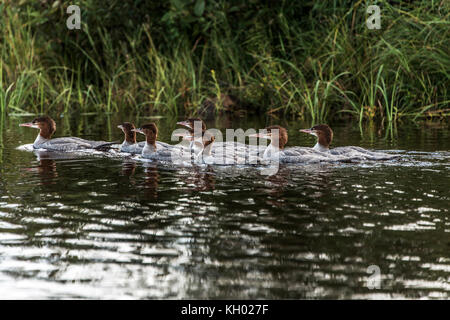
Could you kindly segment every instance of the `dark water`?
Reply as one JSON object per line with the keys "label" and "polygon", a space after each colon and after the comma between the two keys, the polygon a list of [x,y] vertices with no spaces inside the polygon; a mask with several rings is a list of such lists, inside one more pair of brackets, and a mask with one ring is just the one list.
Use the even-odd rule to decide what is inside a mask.
{"label": "dark water", "polygon": [[[169,169],[153,164],[92,156],[38,160],[35,154],[14,149],[19,145],[33,142],[37,130],[17,127],[19,123],[31,119],[8,117],[0,123],[0,298],[239,298],[448,298],[450,291],[450,132],[446,123],[422,122],[389,128],[366,125],[361,132],[356,125],[334,124],[335,146],[355,145],[378,150],[398,150],[403,155],[398,161],[282,166],[277,175],[266,177],[254,168],[239,169],[214,167]],[[73,135],[94,139],[122,139],[120,131],[115,128],[122,117],[101,115],[58,120],[58,136]],[[297,129],[311,124],[271,121],[289,128],[289,145],[313,146],[313,138],[299,133]],[[222,120],[208,124],[217,128],[260,128],[269,124],[269,120]],[[161,140],[168,142],[170,133],[176,127],[174,120],[156,120],[161,130]],[[373,274],[379,267],[380,279]],[[138,123],[146,123],[149,119],[139,119]]]}

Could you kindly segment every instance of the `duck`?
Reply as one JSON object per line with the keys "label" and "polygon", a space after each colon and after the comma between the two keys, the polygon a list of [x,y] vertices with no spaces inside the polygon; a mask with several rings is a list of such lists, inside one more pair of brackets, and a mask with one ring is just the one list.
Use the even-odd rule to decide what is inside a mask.
{"label": "duck", "polygon": [[140,154],[142,158],[156,160],[168,161],[172,161],[174,157],[178,157],[181,153],[181,148],[178,146],[165,143],[157,141],[158,135],[158,129],[155,123],[148,123],[150,124],[145,124],[138,128],[132,130],[132,131],[143,134],[146,137],[145,144]]}
{"label": "duck", "polygon": [[33,144],[33,149],[44,149],[48,151],[70,152],[89,149],[104,151],[108,150],[116,142],[98,141],[88,140],[76,137],[64,137],[51,139],[56,130],[56,123],[51,117],[47,116],[35,117],[31,122],[19,124],[22,127],[26,127],[39,129],[39,133]]}
{"label": "duck", "polygon": [[[124,135],[124,141],[120,146],[119,151],[121,152],[133,154],[142,154],[142,151],[146,145],[146,141],[137,142],[136,135],[136,128],[134,124],[130,122],[124,122],[116,127],[123,131]],[[169,144],[161,141],[156,141],[155,143],[158,149],[166,149],[173,147]]]}
{"label": "duck", "polygon": [[278,125],[274,125],[265,128],[262,133],[252,134],[248,137],[254,137],[266,139],[270,140],[270,144],[265,148],[262,157],[264,159],[272,159],[276,157],[280,157],[281,153],[284,149],[288,141],[288,134],[287,130],[283,127]]}
{"label": "duck", "polygon": [[300,132],[310,134],[317,137],[317,141],[313,149],[314,150],[322,152],[328,152],[333,139],[333,132],[331,128],[326,124],[320,124],[314,126],[309,129],[301,129]]}
{"label": "duck", "polygon": [[[215,137],[212,133],[207,131],[206,125],[202,119],[198,118],[191,118],[184,121],[177,122],[177,124],[185,127],[189,130],[187,134],[178,134],[178,136],[182,136],[184,140],[190,141],[189,148],[192,154],[192,160],[197,163],[203,163],[210,164],[216,162],[212,153],[213,145],[215,141]],[[200,129],[200,132],[195,132],[196,128]]]}
{"label": "duck", "polygon": [[134,124],[129,122],[123,122],[123,123],[117,126],[117,127],[123,131],[124,135],[124,140],[120,147],[119,151],[122,152],[134,154],[141,154],[143,149],[145,145],[145,141],[143,141],[139,143],[137,143],[136,138],[136,132],[135,130],[136,128]]}

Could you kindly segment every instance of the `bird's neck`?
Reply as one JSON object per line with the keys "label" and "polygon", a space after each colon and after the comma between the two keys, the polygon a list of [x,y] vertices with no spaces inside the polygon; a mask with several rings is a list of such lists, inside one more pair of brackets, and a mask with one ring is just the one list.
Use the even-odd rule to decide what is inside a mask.
{"label": "bird's neck", "polygon": [[318,142],[317,142],[315,146],[312,148],[317,151],[324,152],[329,151],[329,148],[323,145]]}
{"label": "bird's neck", "polygon": [[149,143],[148,140],[144,147],[142,153],[144,154],[148,154],[155,153],[157,150],[156,144],[155,142],[151,143]]}
{"label": "bird's neck", "polygon": [[211,140],[204,141],[204,146],[203,155],[207,156],[211,156],[211,152],[214,141],[214,139],[209,139]]}
{"label": "bird's neck", "polygon": [[127,145],[132,145],[136,143],[136,135],[130,134],[125,134],[125,139],[124,143],[126,142],[129,144]]}
{"label": "bird's neck", "polygon": [[136,144],[136,142],[132,142],[125,140],[124,141],[122,144],[122,147],[134,146],[132,145]]}
{"label": "bird's neck", "polygon": [[203,150],[203,155],[207,156],[211,156],[211,153],[212,145],[210,145],[206,146]]}
{"label": "bird's neck", "polygon": [[157,137],[153,136],[146,135],[146,146],[153,147],[156,151],[156,141]]}
{"label": "bird's neck", "polygon": [[33,144],[33,145],[36,149],[39,145],[41,145],[46,142],[50,140],[51,139],[44,138],[40,133],[35,140]]}
{"label": "bird's neck", "polygon": [[279,146],[275,146],[272,140],[271,140],[270,144],[267,147],[264,152],[263,157],[263,158],[267,159],[268,158],[272,158],[277,155],[279,154],[280,150]]}
{"label": "bird's neck", "polygon": [[190,148],[194,156],[195,157],[199,157],[204,151],[204,146],[202,142],[193,140],[190,144]]}

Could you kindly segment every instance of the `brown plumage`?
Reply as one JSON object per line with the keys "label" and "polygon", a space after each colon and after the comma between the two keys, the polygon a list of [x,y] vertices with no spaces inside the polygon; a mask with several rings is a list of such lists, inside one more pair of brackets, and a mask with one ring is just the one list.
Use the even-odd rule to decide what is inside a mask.
{"label": "brown plumage", "polygon": [[317,135],[318,139],[318,143],[323,146],[328,148],[332,142],[333,138],[333,132],[329,126],[325,124],[320,124],[311,128],[311,130],[315,131]]}
{"label": "brown plumage", "polygon": [[212,135],[208,133],[206,133],[203,137],[203,142],[204,148],[205,148],[211,144],[215,141],[215,137]]}
{"label": "brown plumage", "polygon": [[198,118],[190,118],[184,121],[176,123],[180,125],[181,125],[187,128],[188,128],[189,133],[194,136],[194,130],[195,122],[201,122],[203,139],[202,138],[203,143],[203,147],[205,148],[210,145],[215,141],[215,137],[211,134],[209,133],[205,133],[206,131],[206,125],[202,119]]}
{"label": "brown plumage", "polygon": [[125,140],[129,143],[133,144],[136,143],[136,132],[132,130],[136,129],[135,128],[134,124],[127,122],[125,122],[120,125],[122,130],[123,131],[125,136]]}
{"label": "brown plumage", "polygon": [[158,129],[155,123],[149,123],[151,124],[146,124],[137,129],[139,133],[140,132],[143,132],[141,133],[145,134],[147,143],[154,146],[156,149],[156,142],[158,134]]}
{"label": "brown plumage", "polygon": [[34,125],[38,126],[40,130],[40,134],[43,138],[47,139],[51,139],[52,135],[55,133],[56,129],[56,125],[55,121],[51,118],[47,116],[41,116],[43,117],[38,117],[34,119],[31,123]]}
{"label": "brown plumage", "polygon": [[275,126],[270,126],[264,129],[268,132],[266,133],[270,134],[272,136],[272,140],[276,139],[277,137],[275,134],[276,131],[274,130],[278,130],[278,148],[283,150],[288,140],[288,134],[286,129],[278,125],[273,125]]}
{"label": "brown plumage", "polygon": [[87,149],[91,148],[103,151],[107,151],[111,146],[118,142],[95,141],[87,140],[76,137],[69,137],[50,139],[56,130],[56,125],[54,120],[48,116],[36,117],[32,122],[19,124],[23,127],[27,127],[36,128],[40,130],[38,137],[33,144],[33,148],[41,148],[53,151],[59,151],[68,152],[80,149]]}

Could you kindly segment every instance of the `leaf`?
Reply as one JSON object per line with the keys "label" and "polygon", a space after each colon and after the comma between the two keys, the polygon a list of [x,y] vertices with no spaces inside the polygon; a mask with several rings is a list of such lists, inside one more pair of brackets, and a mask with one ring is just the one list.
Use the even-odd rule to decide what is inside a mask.
{"label": "leaf", "polygon": [[169,11],[170,12],[168,12],[162,16],[161,21],[161,22],[172,21],[173,19],[173,13]]}
{"label": "leaf", "polygon": [[204,12],[205,8],[205,0],[197,0],[194,7],[194,14],[197,16],[202,16]]}
{"label": "leaf", "polygon": [[8,116],[13,117],[26,117],[33,116],[37,115],[35,113],[31,113],[24,111],[20,113],[11,112],[13,113],[8,113]]}
{"label": "leaf", "polygon": [[156,115],[152,116],[143,116],[140,118],[149,119],[162,119],[166,117],[164,116],[159,115]]}
{"label": "leaf", "polygon": [[183,4],[178,0],[171,0],[172,5],[178,10],[181,10],[183,8]]}

